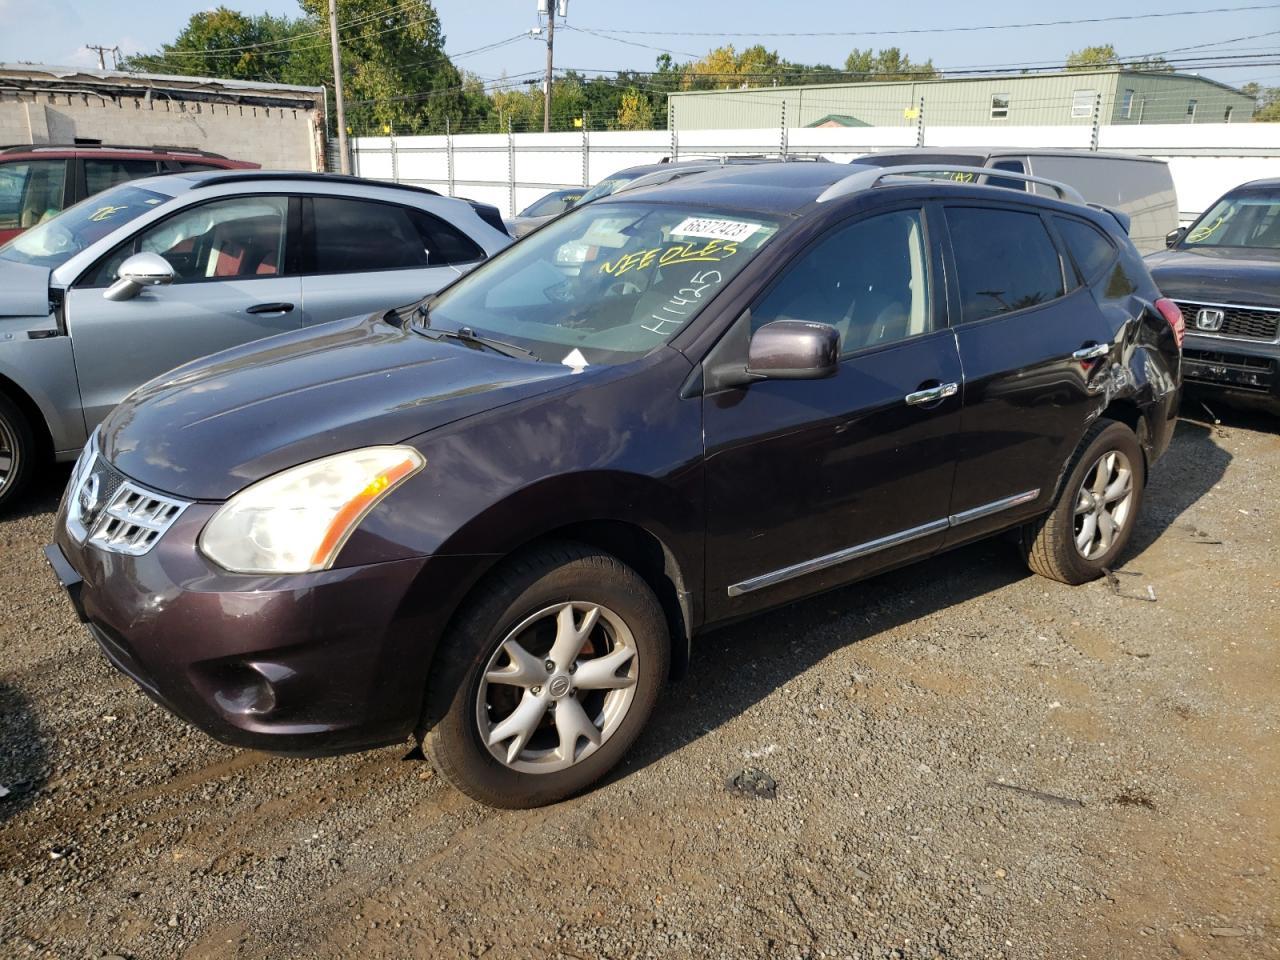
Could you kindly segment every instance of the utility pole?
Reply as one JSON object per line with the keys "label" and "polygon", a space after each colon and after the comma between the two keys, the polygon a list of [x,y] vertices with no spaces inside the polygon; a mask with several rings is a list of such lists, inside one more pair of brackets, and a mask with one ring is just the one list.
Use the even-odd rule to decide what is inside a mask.
{"label": "utility pole", "polygon": [[540,5],[545,5],[547,16],[547,38],[546,43],[547,49],[544,92],[544,133],[550,132],[550,122],[552,95],[554,29],[556,10],[556,0],[544,0]]}
{"label": "utility pole", "polygon": [[342,174],[350,173],[344,103],[336,5],[336,0],[329,0],[329,21],[334,80],[334,88],[339,147],[339,167]]}
{"label": "utility pole", "polygon": [[90,44],[85,48],[97,53],[100,69],[105,71],[105,54],[111,51],[113,60],[113,68],[117,68],[119,64],[119,46],[94,45]]}

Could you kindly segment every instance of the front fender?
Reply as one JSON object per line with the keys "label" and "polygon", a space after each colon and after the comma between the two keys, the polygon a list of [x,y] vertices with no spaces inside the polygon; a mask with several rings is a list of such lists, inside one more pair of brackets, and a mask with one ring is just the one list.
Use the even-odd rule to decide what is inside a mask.
{"label": "front fender", "polygon": [[38,408],[50,435],[55,454],[70,454],[82,448],[88,436],[83,416],[70,338],[64,335],[29,337],[31,331],[44,334],[53,330],[53,319],[47,318],[0,318],[0,389],[19,390]]}

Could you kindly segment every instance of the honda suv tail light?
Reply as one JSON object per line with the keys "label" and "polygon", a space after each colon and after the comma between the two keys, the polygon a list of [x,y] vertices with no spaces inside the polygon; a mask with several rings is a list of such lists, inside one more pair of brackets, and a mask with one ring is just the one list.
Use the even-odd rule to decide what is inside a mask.
{"label": "honda suv tail light", "polygon": [[1161,297],[1155,301],[1155,306],[1164,318],[1170,325],[1174,333],[1176,341],[1181,350],[1185,334],[1185,320],[1179,307],[1170,299]]}

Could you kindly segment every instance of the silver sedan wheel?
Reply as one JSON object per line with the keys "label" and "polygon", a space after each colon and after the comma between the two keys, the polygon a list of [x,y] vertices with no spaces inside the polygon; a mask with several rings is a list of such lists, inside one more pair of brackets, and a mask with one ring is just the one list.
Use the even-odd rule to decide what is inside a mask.
{"label": "silver sedan wheel", "polygon": [[1118,451],[1109,451],[1098,458],[1086,474],[1076,497],[1074,527],[1076,549],[1085,560],[1095,560],[1108,552],[1130,519],[1134,490],[1134,476],[1132,466],[1126,455]]}
{"label": "silver sedan wheel", "polygon": [[19,451],[15,433],[4,417],[0,414],[0,493],[3,491],[17,471]]}
{"label": "silver sedan wheel", "polygon": [[505,637],[487,664],[476,694],[476,719],[481,739],[495,758],[514,771],[546,774],[570,767],[594,753],[620,726],[633,703],[640,664],[634,637],[622,619],[606,607],[581,600],[551,605],[522,620]]}

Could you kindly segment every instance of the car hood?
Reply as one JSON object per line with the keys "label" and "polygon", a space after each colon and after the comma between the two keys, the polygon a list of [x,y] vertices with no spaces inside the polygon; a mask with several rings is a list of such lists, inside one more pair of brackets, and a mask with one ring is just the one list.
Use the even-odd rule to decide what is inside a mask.
{"label": "car hood", "polygon": [[1280,306],[1280,256],[1254,255],[1242,250],[1216,250],[1206,249],[1202,251],[1172,250],[1156,253],[1146,258],[1146,263],[1161,292],[1169,298],[1216,303],[1233,303],[1273,306]]}
{"label": "car hood", "polygon": [[455,420],[554,388],[573,374],[562,365],[511,359],[453,341],[436,341],[373,317],[332,323],[236,348],[184,366],[142,386],[112,411],[102,425],[99,442],[103,455],[123,473],[154,489],[188,499],[223,500],[258,479],[303,462],[362,446],[398,443]]}
{"label": "car hood", "polygon": [[48,317],[49,311],[49,280],[50,270],[46,267],[31,265],[0,259],[0,316]]}

